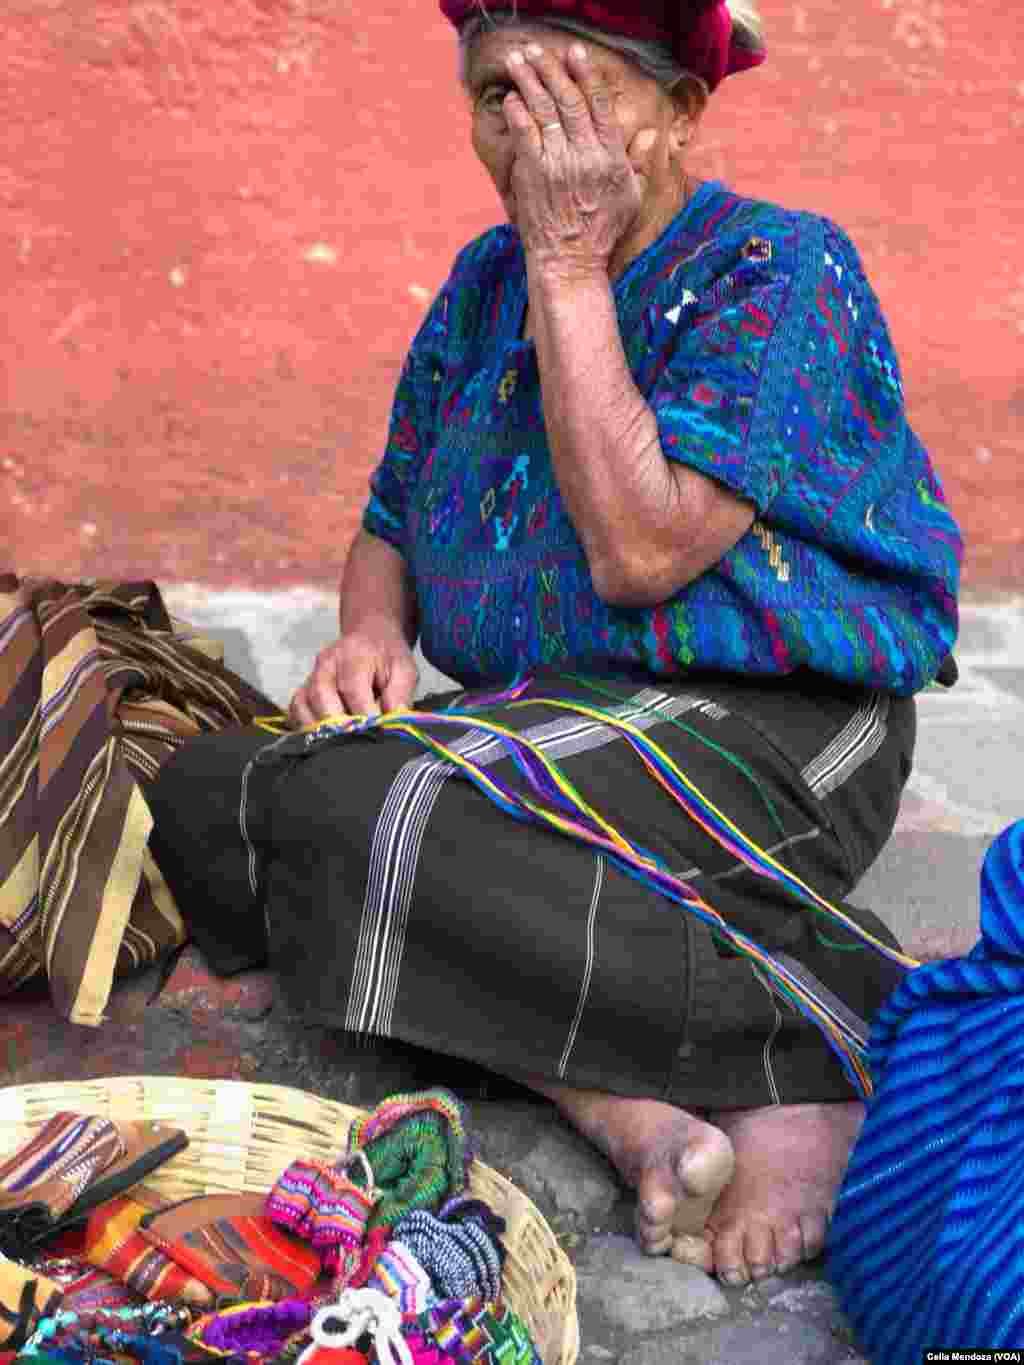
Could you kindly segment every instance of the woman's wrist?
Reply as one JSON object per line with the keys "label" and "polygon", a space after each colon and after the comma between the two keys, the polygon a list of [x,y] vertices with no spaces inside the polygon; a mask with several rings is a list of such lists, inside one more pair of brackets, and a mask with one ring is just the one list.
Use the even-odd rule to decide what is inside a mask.
{"label": "woman's wrist", "polygon": [[373,632],[378,635],[396,634],[411,646],[415,641],[417,630],[417,605],[414,587],[405,561],[400,552],[387,542],[361,530],[352,545],[342,581],[339,597],[339,626],[342,634]]}
{"label": "woman's wrist", "polygon": [[579,290],[611,293],[611,285],[607,262],[590,255],[577,255],[564,251],[540,251],[536,249],[527,253],[527,279],[531,297],[561,305],[581,307]]}
{"label": "woman's wrist", "polygon": [[403,617],[390,610],[369,608],[363,604],[353,601],[349,606],[342,597],[339,612],[340,631],[342,635],[356,634],[378,638],[392,637],[399,638],[411,645],[406,622]]}

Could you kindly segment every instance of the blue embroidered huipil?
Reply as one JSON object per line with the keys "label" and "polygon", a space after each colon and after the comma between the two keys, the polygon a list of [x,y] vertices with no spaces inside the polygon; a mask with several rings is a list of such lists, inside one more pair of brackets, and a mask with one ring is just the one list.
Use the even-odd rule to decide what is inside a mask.
{"label": "blue embroidered huipil", "polygon": [[397,388],[387,448],[373,479],[363,526],[401,551],[415,583],[424,653],[438,668],[470,687],[545,666],[678,677],[696,667],[752,675],[786,674],[800,667],[864,686],[910,695],[931,681],[956,640],[961,538],[927,454],[908,424],[897,362],[879,305],[850,240],[826,219],[742,198],[711,182],[702,186],[657,241],[638,257],[613,286],[619,324],[632,377],[657,417],[664,453],[721,482],[757,507],[753,527],[717,564],[656,608],[616,608],[601,601],[552,473],[534,344],[520,339],[528,300],[524,252],[511,226],[490,230],[462,251],[412,345]]}

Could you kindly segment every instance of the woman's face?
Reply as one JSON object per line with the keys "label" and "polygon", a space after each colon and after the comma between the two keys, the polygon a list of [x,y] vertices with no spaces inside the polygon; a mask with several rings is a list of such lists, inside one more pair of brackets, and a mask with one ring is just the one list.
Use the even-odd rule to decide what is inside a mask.
{"label": "woman's face", "polygon": [[[678,208],[682,184],[681,151],[689,137],[691,116],[656,83],[626,58],[595,43],[586,42],[591,62],[608,86],[627,152],[639,131],[654,128],[658,137],[640,162],[631,157],[642,188],[641,220],[669,219]],[[474,149],[493,180],[511,223],[516,224],[515,196],[511,186],[515,149],[503,108],[504,97],[515,88],[508,70],[509,53],[534,42],[564,61],[570,45],[581,40],[571,34],[533,25],[483,31],[470,47],[466,70],[466,84],[472,108],[472,140]]]}

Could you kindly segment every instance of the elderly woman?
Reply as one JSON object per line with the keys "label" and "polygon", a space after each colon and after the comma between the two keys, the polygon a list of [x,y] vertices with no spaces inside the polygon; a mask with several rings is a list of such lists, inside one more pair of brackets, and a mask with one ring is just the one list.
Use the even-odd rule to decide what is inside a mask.
{"label": "elderly woman", "polygon": [[[475,152],[493,180],[509,220],[465,248],[414,341],[398,385],[388,443],[342,580],[339,641],[323,651],[290,705],[294,724],[408,708],[418,681],[412,644],[468,690],[533,675],[528,698],[552,703],[520,711],[499,700],[487,715],[535,739],[604,816],[696,888],[728,921],[868,1021],[902,970],[829,926],[743,865],[664,798],[615,727],[557,708],[558,699],[589,703],[650,736],[736,825],[825,897],[844,897],[889,837],[913,755],[916,691],[951,674],[961,540],[927,455],[907,424],[898,367],[878,303],[847,236],[826,219],[747,199],[689,174],[688,153],[707,99],[724,78],[762,60],[761,30],[748,0],[441,0],[459,35]],[[834,1195],[863,1116],[850,1082],[817,1031],[747,958],[591,847],[516,823],[447,765],[388,734],[329,746],[283,768],[248,763],[268,737],[246,730],[190,743],[163,773],[155,797],[157,856],[212,963],[232,971],[267,956],[312,1017],[356,1033],[392,1036],[514,1075],[555,1102],[636,1189],[638,1240],[736,1283],[784,1270],[821,1251]],[[516,775],[468,718],[460,750]],[[845,907],[864,928],[893,943],[874,915]]]}

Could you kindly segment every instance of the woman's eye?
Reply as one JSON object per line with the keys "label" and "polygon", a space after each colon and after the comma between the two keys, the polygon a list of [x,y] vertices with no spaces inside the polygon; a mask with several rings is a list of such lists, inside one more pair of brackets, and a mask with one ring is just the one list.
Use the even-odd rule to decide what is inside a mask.
{"label": "woman's eye", "polygon": [[506,97],[512,87],[508,85],[494,85],[487,88],[482,94],[478,102],[479,107],[489,112],[500,112]]}

